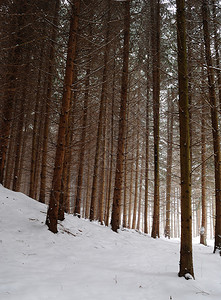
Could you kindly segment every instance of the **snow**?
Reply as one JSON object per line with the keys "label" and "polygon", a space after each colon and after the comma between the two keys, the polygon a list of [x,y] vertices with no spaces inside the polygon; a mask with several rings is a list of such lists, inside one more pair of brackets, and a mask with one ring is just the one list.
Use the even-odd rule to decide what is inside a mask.
{"label": "snow", "polygon": [[59,227],[59,234],[50,233],[44,223],[45,221],[47,206],[31,199],[23,194],[10,191],[0,186],[0,300],[75,300],[161,300],[165,299],[182,300],[196,300],[201,299],[210,300],[220,299],[221,291],[221,259],[218,253],[214,254],[212,245],[207,247],[200,245],[197,239],[194,243],[194,262],[195,280],[187,280],[177,277],[179,261],[179,240],[169,240],[162,238],[154,240],[148,236],[132,230],[125,230],[118,233],[112,232],[110,228],[105,227],[93,222],[68,215]]}

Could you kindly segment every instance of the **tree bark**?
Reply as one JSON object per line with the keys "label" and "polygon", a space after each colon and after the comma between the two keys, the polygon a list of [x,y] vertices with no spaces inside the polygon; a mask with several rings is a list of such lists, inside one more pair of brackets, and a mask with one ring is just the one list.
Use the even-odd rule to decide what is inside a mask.
{"label": "tree bark", "polygon": [[213,139],[214,158],[215,174],[215,189],[216,207],[215,236],[214,253],[217,249],[221,250],[221,165],[220,142],[220,138],[218,124],[218,116],[216,102],[215,88],[213,68],[211,52],[210,46],[209,25],[208,26],[209,18],[208,9],[206,0],[202,0],[202,7],[203,27],[204,35],[205,51],[207,66],[207,72],[209,88],[209,97],[211,112],[212,129]]}
{"label": "tree bark", "polygon": [[103,122],[105,110],[105,105],[107,94],[107,71],[108,71],[107,67],[109,56],[109,50],[110,46],[109,42],[110,32],[110,1],[108,1],[108,18],[106,35],[106,39],[104,55],[104,66],[103,70],[102,87],[100,105],[99,112],[99,116],[97,133],[96,150],[95,154],[94,167],[93,181],[92,186],[91,202],[90,213],[90,221],[94,220],[95,216],[95,202],[97,194],[98,169],[98,167],[100,151],[102,131]]}
{"label": "tree bark", "polygon": [[71,105],[71,88],[73,80],[74,68],[74,62],[76,51],[76,45],[78,24],[79,18],[80,4],[80,0],[73,0],[72,5],[72,11],[69,36],[67,57],[66,64],[64,83],[62,102],[61,106],[61,110],[58,133],[55,160],[54,171],[52,183],[52,189],[51,189],[49,205],[47,213],[46,223],[50,231],[57,234],[57,224],[58,216],[59,200],[61,189],[61,182],[63,170],[63,166],[65,150],[65,144],[66,140],[65,138],[67,129],[69,113]]}
{"label": "tree bark", "polygon": [[[139,169],[139,165],[140,151],[139,146],[140,142],[139,137],[139,123],[137,119],[137,132],[136,149],[136,163],[135,180],[135,185],[134,190],[135,188],[134,197],[134,205],[133,214],[132,225],[132,229],[135,229],[136,227],[137,212],[138,198],[138,183]],[[138,110],[139,112],[139,109]]]}
{"label": "tree bark", "polygon": [[[201,115],[201,165],[201,195],[202,213],[201,220],[200,239],[200,243],[204,245],[208,244],[207,243],[206,241],[207,235],[207,221],[206,194],[206,124],[205,120],[206,114],[206,109],[204,96],[202,93],[201,98],[202,96],[201,106],[202,104]],[[204,80],[204,75],[203,68],[202,69],[202,77]]]}
{"label": "tree bark", "polygon": [[124,17],[124,35],[123,58],[123,68],[122,72],[121,95],[121,103],[120,110],[119,129],[118,138],[117,155],[116,166],[115,179],[115,183],[113,199],[113,204],[111,222],[112,230],[116,232],[119,229],[121,220],[121,204],[122,188],[123,168],[124,154],[126,123],[127,96],[128,82],[128,77],[129,55],[130,31],[130,0],[124,2],[124,10],[125,8]]}
{"label": "tree bark", "polygon": [[151,3],[151,11],[152,33],[152,65],[153,95],[153,107],[154,129],[154,204],[153,221],[151,237],[155,238],[160,237],[159,228],[159,113],[160,81],[160,0],[152,0]]}
{"label": "tree bark", "polygon": [[90,62],[86,72],[85,91],[84,99],[83,116],[82,126],[81,141],[81,148],[79,158],[79,164],[77,182],[77,186],[76,199],[75,204],[74,215],[80,217],[81,199],[82,190],[83,176],[84,159],[85,153],[85,147],[86,131],[88,112],[88,106],[89,94],[90,74],[90,69],[91,69],[90,65],[91,63]]}
{"label": "tree bark", "polygon": [[[216,9],[215,0],[212,0],[212,5],[213,23],[213,33],[214,41],[215,55],[216,71],[217,83],[218,87],[219,105],[219,110],[221,113],[221,73],[220,63],[219,44],[219,33],[217,24],[219,24],[216,12]],[[217,4],[218,6],[218,3]]]}
{"label": "tree bark", "polygon": [[173,118],[174,108],[173,99],[173,95],[168,95],[168,115],[167,120],[168,124],[167,128],[168,132],[167,131],[168,136],[168,140],[167,145],[168,145],[167,150],[167,163],[166,184],[166,218],[165,233],[165,237],[171,238],[170,237],[170,226],[171,228],[170,220],[170,216],[171,210],[170,212],[171,202],[171,187],[172,167],[172,160],[173,140],[173,124],[174,116]]}
{"label": "tree bark", "polygon": [[[145,151],[146,156],[145,159],[145,194],[144,221],[144,233],[148,234],[148,201],[149,181],[149,113],[150,99],[149,95],[150,91],[149,76],[148,76],[147,77],[147,90],[146,109],[146,123],[145,144],[146,142]],[[147,68],[148,66],[147,75],[148,75],[149,70],[149,57],[148,59]]]}
{"label": "tree bark", "polygon": [[181,236],[180,259],[180,265],[179,276],[188,279],[188,274],[194,277],[192,253],[192,222],[191,199],[191,177],[190,154],[190,135],[189,131],[188,92],[188,85],[187,62],[186,39],[185,3],[185,0],[176,0],[177,12],[177,32],[178,54],[178,71],[179,93],[179,104],[180,150],[181,185]]}
{"label": "tree bark", "polygon": [[55,4],[54,13],[54,19],[51,37],[50,51],[49,56],[49,61],[48,76],[47,80],[48,86],[47,84],[46,101],[46,105],[44,121],[43,137],[42,156],[41,167],[40,184],[39,201],[45,204],[46,189],[47,167],[47,156],[48,148],[49,126],[49,122],[51,99],[52,95],[53,75],[54,70],[55,52],[55,43],[57,35],[58,15],[60,3],[60,0],[56,0]]}
{"label": "tree bark", "polygon": [[[109,177],[109,181],[108,186],[109,186],[108,190],[107,205],[106,214],[105,225],[108,226],[109,224],[110,213],[111,201],[111,196],[113,176],[113,161],[114,141],[114,113],[115,97],[115,93],[116,69],[115,71],[116,67],[115,56],[114,57],[113,68],[112,90],[112,95],[111,100],[112,104],[111,109],[111,124],[110,148],[110,164]],[[115,55],[116,50],[114,49],[114,56]]]}

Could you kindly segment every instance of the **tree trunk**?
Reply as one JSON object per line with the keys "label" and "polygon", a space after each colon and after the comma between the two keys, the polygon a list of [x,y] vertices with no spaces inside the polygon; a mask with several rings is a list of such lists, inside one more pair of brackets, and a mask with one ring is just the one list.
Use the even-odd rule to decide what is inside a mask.
{"label": "tree trunk", "polygon": [[[12,187],[13,191],[18,191],[18,187],[17,182],[18,184],[19,167],[21,154],[22,138],[23,133],[24,117],[24,107],[26,99],[26,90],[24,87],[23,92],[22,99],[20,99],[20,104],[19,119],[18,124],[16,141],[15,158],[14,172],[13,179],[13,185]],[[26,83],[26,80],[25,81]]]}
{"label": "tree trunk", "polygon": [[38,154],[37,147],[38,149],[37,141],[38,135],[37,137],[38,131],[37,129],[39,121],[42,117],[39,110],[40,104],[40,93],[42,77],[42,69],[44,57],[43,53],[44,53],[45,44],[42,44],[42,47],[40,53],[40,61],[38,74],[37,89],[35,102],[34,113],[34,120],[33,129],[32,140],[31,161],[30,180],[29,197],[34,198],[35,194],[35,188],[34,190],[35,182],[35,178],[37,159],[37,152]]}
{"label": "tree trunk", "polygon": [[127,226],[128,209],[126,208],[128,207],[127,204],[127,165],[128,153],[127,155],[128,149],[128,126],[129,112],[127,107],[127,117],[126,115],[127,123],[127,128],[125,140],[125,145],[124,162],[124,192],[123,209],[123,227],[126,228]]}
{"label": "tree trunk", "polygon": [[77,182],[77,186],[76,199],[75,204],[74,215],[80,217],[81,199],[82,190],[83,176],[84,159],[85,153],[85,147],[86,131],[88,112],[88,106],[89,94],[90,74],[90,68],[91,70],[90,64],[90,62],[86,72],[85,91],[84,99],[83,116],[82,126],[81,141],[81,146],[79,158],[79,164]]}
{"label": "tree trunk", "polygon": [[121,202],[123,170],[124,152],[125,137],[126,125],[126,118],[127,100],[128,78],[129,54],[130,29],[130,0],[124,2],[124,6],[125,10],[124,15],[124,35],[123,58],[122,82],[121,87],[121,104],[120,108],[119,131],[118,136],[117,157],[116,164],[115,183],[113,199],[113,203],[111,223],[112,229],[116,233],[120,226],[121,216]]}
{"label": "tree trunk", "polygon": [[135,229],[136,227],[137,212],[138,198],[138,184],[139,166],[139,158],[140,154],[139,147],[140,142],[139,137],[139,124],[137,119],[137,133],[136,150],[136,163],[135,180],[135,184],[134,201],[134,207],[133,214],[132,225],[132,229]]}
{"label": "tree trunk", "polygon": [[43,203],[45,203],[46,186],[47,170],[47,155],[48,147],[49,127],[49,123],[50,109],[52,93],[53,77],[54,68],[55,54],[55,43],[57,35],[58,15],[60,3],[60,0],[56,0],[55,4],[54,13],[54,19],[51,37],[50,51],[49,56],[49,61],[48,76],[47,80],[48,86],[47,84],[46,101],[46,107],[44,121],[43,137],[42,156],[41,167],[40,186],[39,201]]}
{"label": "tree trunk", "polygon": [[143,179],[143,171],[144,159],[144,155],[143,155],[145,148],[145,144],[143,141],[142,152],[141,162],[140,175],[139,188],[139,192],[138,209],[138,216],[136,228],[139,232],[141,225],[140,227],[141,223],[141,216],[142,208],[141,210],[142,202],[142,195]]}
{"label": "tree trunk", "polygon": [[[116,73],[116,69],[115,58],[114,56],[113,69],[113,73],[112,92],[112,96],[111,119],[111,126],[110,148],[110,163],[109,178],[109,182],[108,187],[109,185],[108,192],[107,205],[106,214],[105,225],[108,226],[109,224],[110,213],[111,201],[111,196],[113,176],[113,160],[114,142],[114,114],[115,96],[115,89]],[[114,50],[114,55],[115,53],[115,48]]]}
{"label": "tree trunk", "polygon": [[[202,104],[201,123],[201,165],[201,194],[202,214],[201,220],[200,239],[200,243],[204,245],[206,245],[207,229],[207,216],[206,211],[207,213],[206,202],[206,128],[205,124],[206,110],[204,95],[202,93],[201,98],[202,96],[201,106]],[[203,67],[202,69],[202,77],[204,80]]]}
{"label": "tree trunk", "polygon": [[[145,143],[146,143],[145,150],[146,157],[145,158],[145,198],[144,217],[144,233],[148,234],[148,199],[149,181],[149,139],[149,107],[150,103],[149,94],[150,88],[149,84],[149,80],[147,80],[147,91],[146,110],[146,124]],[[147,66],[149,68],[149,60]],[[148,71],[150,70],[146,70],[148,75]]]}
{"label": "tree trunk", "polygon": [[173,99],[173,95],[168,95],[168,117],[167,121],[168,123],[167,127],[168,133],[167,131],[168,137],[168,141],[167,146],[168,144],[167,151],[167,164],[166,183],[166,220],[165,233],[165,237],[171,238],[170,237],[170,225],[171,227],[170,220],[170,216],[171,190],[172,162],[173,139],[173,123],[174,117],[173,119],[174,108]]}
{"label": "tree trunk", "polygon": [[101,142],[100,144],[102,133],[102,129],[105,110],[105,105],[107,94],[107,70],[108,72],[107,66],[109,58],[109,51],[110,45],[109,41],[110,31],[110,1],[108,1],[108,9],[109,7],[108,14],[107,28],[106,35],[106,43],[104,55],[104,66],[103,70],[102,87],[100,104],[99,115],[97,134],[96,151],[95,153],[94,170],[92,188],[91,200],[90,215],[90,221],[94,220],[95,216],[95,202],[97,194],[98,169],[100,150]]}
{"label": "tree trunk", "polygon": [[180,157],[181,179],[181,236],[180,259],[180,265],[179,276],[188,279],[188,274],[194,277],[192,253],[192,222],[191,199],[191,177],[190,154],[190,143],[188,101],[188,85],[187,62],[186,39],[185,5],[185,0],[176,0],[177,10],[177,32],[178,54],[178,71],[179,93],[179,100],[180,144]]}
{"label": "tree trunk", "polygon": [[152,65],[153,95],[153,107],[154,129],[154,204],[153,221],[151,237],[155,238],[160,237],[159,230],[159,108],[160,86],[160,0],[151,1],[151,11],[152,33]]}
{"label": "tree trunk", "polygon": [[48,226],[50,231],[57,234],[57,224],[58,216],[59,200],[61,189],[61,183],[63,170],[63,166],[65,150],[65,144],[66,140],[65,137],[67,129],[69,113],[71,105],[71,88],[73,80],[74,68],[74,62],[76,51],[76,42],[78,25],[80,6],[80,0],[73,0],[72,5],[72,11],[69,36],[67,57],[66,64],[64,83],[62,102],[58,133],[56,152],[55,159],[54,171],[52,183],[52,189],[51,189],[49,205],[47,213],[46,223]]}
{"label": "tree trunk", "polygon": [[220,144],[220,140],[218,124],[218,118],[216,102],[215,89],[214,77],[212,59],[210,45],[209,27],[208,23],[209,17],[208,13],[207,0],[202,0],[202,10],[203,24],[204,38],[206,59],[207,65],[207,69],[209,89],[209,98],[211,110],[212,129],[213,139],[214,156],[215,174],[215,186],[216,208],[216,217],[215,234],[215,238],[214,253],[217,249],[221,250],[221,167]]}
{"label": "tree trunk", "polygon": [[13,111],[14,109],[12,117],[13,119],[11,128],[10,133],[10,139],[7,153],[7,157],[5,169],[4,182],[4,186],[9,189],[11,188],[12,179],[13,173],[13,169],[14,159],[13,154],[15,153],[15,149],[16,145],[15,145],[16,127],[16,120],[15,115],[17,112],[16,106],[15,108],[14,106]]}
{"label": "tree trunk", "polygon": [[185,4],[185,0],[176,0],[177,10],[177,32],[178,54],[178,70],[179,92],[179,110],[180,132],[180,158],[181,180],[181,236],[180,259],[180,265],[179,276],[188,279],[188,274],[194,277],[193,269],[192,246],[192,222],[191,199],[191,177],[190,154],[190,135],[189,131],[188,92],[187,60],[186,49],[186,39]]}
{"label": "tree trunk", "polygon": [[[129,199],[128,216],[128,228],[131,228],[132,226],[131,222],[132,220],[132,202],[133,186],[133,176],[134,172],[133,167],[134,156],[134,152],[132,149],[132,155],[130,167],[130,182],[129,195]],[[134,141],[134,139],[131,140]],[[134,138],[134,133],[133,136]]]}
{"label": "tree trunk", "polygon": [[[221,112],[221,72],[220,64],[219,45],[219,33],[217,24],[219,24],[218,21],[219,21],[216,13],[216,9],[215,0],[212,0],[212,4],[213,20],[213,33],[214,41],[215,55],[216,69],[217,83],[218,87],[219,103],[219,109]],[[217,5],[218,7],[218,2]]]}

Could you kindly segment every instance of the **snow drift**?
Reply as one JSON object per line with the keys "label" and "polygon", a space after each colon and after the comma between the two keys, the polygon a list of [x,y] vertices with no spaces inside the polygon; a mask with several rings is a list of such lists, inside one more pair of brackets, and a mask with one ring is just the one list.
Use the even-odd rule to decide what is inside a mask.
{"label": "snow drift", "polygon": [[212,246],[205,247],[194,242],[194,268],[196,280],[186,280],[177,276],[179,260],[179,240],[152,239],[148,236],[132,230],[120,231],[118,235],[109,228],[67,214],[65,221],[60,224],[58,234],[50,233],[45,225],[46,206],[20,193],[15,193],[0,186],[0,300],[7,300],[76,300],[159,300],[168,299],[185,300],[206,299],[211,300],[220,299],[221,293],[221,259],[218,253],[214,255]]}

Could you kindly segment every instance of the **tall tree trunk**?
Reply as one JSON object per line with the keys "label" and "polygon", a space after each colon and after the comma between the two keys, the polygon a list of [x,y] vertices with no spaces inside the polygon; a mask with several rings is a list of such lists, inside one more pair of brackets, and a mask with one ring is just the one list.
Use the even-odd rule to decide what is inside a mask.
{"label": "tall tree trunk", "polygon": [[81,148],[79,158],[79,164],[77,182],[77,188],[75,205],[74,214],[80,217],[81,199],[82,190],[83,176],[84,159],[85,153],[85,147],[86,131],[88,112],[88,106],[89,94],[90,74],[91,64],[89,61],[89,65],[86,72],[85,89],[84,101],[83,114],[82,128],[81,139]]}
{"label": "tall tree trunk", "polygon": [[178,54],[178,71],[179,93],[179,100],[180,144],[180,157],[181,179],[181,236],[180,259],[180,265],[179,276],[188,279],[188,274],[194,277],[192,253],[192,222],[191,199],[191,177],[190,154],[190,136],[189,132],[188,91],[187,57],[186,44],[186,32],[185,9],[185,0],[176,0],[177,12],[177,32]]}
{"label": "tall tree trunk", "polygon": [[[39,183],[41,168],[42,155],[42,151],[36,151],[35,164],[33,178],[34,178],[33,189],[34,199],[37,199],[38,197]],[[37,130],[36,143],[36,149],[42,149],[43,139],[43,132],[44,134],[43,127],[44,125],[43,120],[45,119],[41,118],[40,118],[38,122]],[[47,81],[46,82],[47,77],[45,73],[45,75],[44,82],[41,96],[40,96],[42,100],[40,104],[39,110],[40,116],[44,116],[45,112],[46,93]],[[48,69],[46,66],[46,70]]]}
{"label": "tall tree trunk", "polygon": [[[202,97],[201,103],[202,107],[201,112],[201,194],[202,214],[201,220],[200,239],[200,243],[204,245],[208,244],[207,243],[206,241],[207,235],[207,221],[206,194],[206,124],[205,120],[206,114],[206,109],[204,96],[202,93],[201,97]],[[203,67],[202,69],[202,80],[204,80],[205,76],[204,77]]]}
{"label": "tall tree trunk", "polygon": [[[104,220],[105,202],[105,190],[106,172],[106,133],[106,119],[104,119],[103,130],[103,137],[102,156],[101,175],[100,191],[99,196],[99,207],[98,211],[99,211],[98,219],[101,224],[103,224]],[[105,116],[106,114],[106,107],[105,109]],[[105,102],[105,108],[107,104]]]}
{"label": "tall tree trunk", "polygon": [[39,109],[40,107],[40,93],[42,77],[42,69],[44,57],[44,51],[45,45],[43,42],[42,47],[40,53],[40,61],[38,74],[37,87],[35,102],[34,113],[34,118],[33,129],[32,140],[31,161],[30,180],[29,197],[34,198],[35,194],[35,188],[34,190],[35,182],[35,178],[37,159],[37,152],[38,154],[37,147],[38,149],[37,141],[38,135],[38,124],[41,117]]}
{"label": "tall tree trunk", "polygon": [[214,41],[215,55],[216,69],[217,83],[218,87],[219,103],[219,109],[221,112],[221,72],[220,63],[219,46],[219,33],[217,24],[219,24],[218,22],[218,18],[216,12],[216,6],[215,2],[217,3],[217,7],[219,5],[216,0],[212,0],[212,4],[213,22],[213,33]]}
{"label": "tall tree trunk", "polygon": [[121,87],[121,104],[120,108],[119,131],[118,136],[117,157],[116,164],[115,183],[113,199],[113,204],[111,222],[112,230],[116,232],[120,228],[121,214],[121,207],[122,185],[123,171],[124,151],[126,124],[127,95],[128,83],[128,77],[129,55],[130,29],[130,0],[124,2],[124,35],[123,58],[122,82]]}
{"label": "tall tree trunk", "polygon": [[[115,68],[116,70],[115,56],[114,56],[113,68],[113,72],[112,89],[111,106],[111,117],[110,142],[110,163],[109,178],[109,182],[108,187],[109,185],[108,192],[107,205],[106,216],[105,225],[108,226],[109,224],[110,213],[111,201],[111,196],[113,176],[113,161],[114,141],[114,115],[115,95],[115,90],[116,72]],[[116,55],[115,54],[116,50],[114,48],[114,55]]]}
{"label": "tall tree trunk", "polygon": [[47,84],[46,101],[46,107],[44,121],[43,137],[42,156],[41,167],[40,184],[39,201],[43,203],[45,203],[46,186],[47,170],[47,155],[48,147],[49,127],[49,123],[50,109],[52,93],[53,77],[54,70],[55,52],[55,43],[57,35],[58,15],[60,3],[60,0],[55,1],[53,26],[52,30],[50,48],[49,59],[48,76],[47,80],[48,86]]}
{"label": "tall tree trunk", "polygon": [[108,19],[107,17],[108,22],[107,24],[106,39],[104,55],[104,66],[103,70],[102,87],[100,105],[99,112],[99,116],[97,133],[96,150],[95,154],[94,167],[93,181],[92,186],[91,202],[90,213],[90,221],[94,220],[95,214],[95,202],[97,194],[98,169],[100,150],[101,143],[100,142],[102,133],[102,129],[104,116],[104,111],[107,94],[107,71],[108,71],[107,67],[109,56],[109,50],[110,46],[109,42],[110,32],[110,1],[108,1]]}
{"label": "tall tree trunk", "polygon": [[[146,123],[145,144],[146,142],[145,151],[146,156],[145,159],[145,197],[144,216],[144,233],[148,234],[148,199],[149,181],[149,139],[149,106],[150,106],[149,92],[150,88],[149,83],[149,79],[147,82],[147,91],[146,110]],[[149,63],[147,65],[149,68]],[[148,69],[147,72],[149,71]]]}
{"label": "tall tree trunk", "polygon": [[125,145],[124,162],[124,192],[123,209],[123,227],[126,228],[127,226],[128,207],[127,204],[127,165],[128,153],[127,155],[128,149],[128,127],[129,111],[127,107],[127,115],[126,117],[127,127],[125,141]]}
{"label": "tall tree trunk", "polygon": [[50,231],[57,234],[57,224],[58,216],[59,200],[61,188],[61,183],[63,170],[63,166],[65,150],[65,143],[66,141],[65,137],[67,129],[69,113],[71,105],[71,88],[73,80],[74,68],[74,62],[76,51],[76,45],[78,24],[79,18],[80,4],[80,0],[72,0],[72,10],[69,36],[67,56],[65,73],[63,93],[62,102],[58,133],[56,152],[55,159],[54,171],[52,183],[52,189],[51,189],[49,205],[47,213],[46,223],[48,226]]}
{"label": "tall tree trunk", "polygon": [[208,24],[209,17],[207,4],[207,0],[202,0],[202,8],[203,26],[204,36],[205,50],[207,66],[207,70],[209,89],[209,98],[211,110],[212,129],[213,139],[214,156],[215,174],[215,186],[216,208],[216,217],[215,232],[215,236],[214,253],[217,249],[221,250],[221,167],[220,140],[218,124],[218,118],[216,102],[215,89],[214,77],[212,59],[210,45],[209,25]]}
{"label": "tall tree trunk", "polygon": [[[136,227],[137,212],[138,198],[138,185],[139,167],[139,159],[140,155],[139,146],[140,142],[139,137],[139,124],[137,119],[137,133],[136,150],[136,164],[135,179],[135,183],[134,204],[133,216],[132,223],[132,229],[135,229]],[[138,111],[139,113],[139,108]]]}
{"label": "tall tree trunk", "polygon": [[142,195],[143,179],[143,169],[144,165],[143,167],[145,161],[144,160],[144,156],[143,154],[145,151],[144,152],[145,148],[145,144],[143,140],[142,152],[141,163],[140,174],[139,187],[139,191],[138,208],[138,216],[136,228],[139,232],[141,225],[140,227],[141,223],[141,216],[142,208],[141,210],[142,202]]}
{"label": "tall tree trunk", "polygon": [[167,164],[166,183],[166,218],[165,233],[165,237],[171,238],[170,237],[170,225],[171,227],[170,221],[171,191],[171,187],[172,167],[172,160],[173,140],[173,123],[174,117],[173,119],[174,108],[173,99],[173,95],[168,95],[168,117],[167,121],[168,123],[167,127],[168,133],[167,131],[168,136],[167,149]]}
{"label": "tall tree trunk", "polygon": [[15,149],[16,145],[15,145],[16,127],[16,120],[15,116],[17,112],[17,111],[16,107],[13,108],[13,112],[12,119],[13,117],[10,133],[10,139],[7,153],[7,157],[5,169],[4,182],[4,186],[9,189],[10,189],[12,181],[13,171],[14,158],[13,155],[15,153]]}
{"label": "tall tree trunk", "polygon": [[70,153],[71,151],[70,146],[70,142],[72,133],[71,126],[71,114],[69,114],[68,121],[67,130],[66,128],[65,145],[66,145],[65,150],[63,166],[63,170],[61,182],[61,189],[59,201],[58,218],[58,220],[62,221],[65,219],[65,215],[66,201],[67,198],[66,195],[68,183],[68,179],[69,175],[68,173],[69,167],[71,164],[71,158]]}
{"label": "tall tree trunk", "polygon": [[[18,124],[16,141],[15,158],[14,172],[13,179],[13,185],[12,187],[13,191],[18,191],[18,187],[17,182],[18,184],[19,167],[21,155],[22,138],[23,134],[24,116],[24,109],[26,98],[26,86],[25,88],[24,86],[23,91],[22,99],[20,99],[20,107]],[[26,83],[26,80],[25,81]]]}
{"label": "tall tree trunk", "polygon": [[[129,199],[128,216],[128,228],[132,228],[132,202],[133,186],[133,176],[134,172],[133,168],[134,164],[133,165],[134,157],[134,151],[132,151],[132,155],[130,167],[130,180],[129,195]],[[134,139],[131,140],[134,141]],[[133,136],[134,138],[134,133]]]}
{"label": "tall tree trunk", "polygon": [[22,137],[21,153],[22,153],[19,164],[19,168],[18,179],[16,185],[17,190],[20,191],[21,184],[22,182],[22,178],[24,171],[24,163],[25,161],[27,148],[26,145],[28,137],[27,131],[28,127],[28,122],[30,113],[26,113],[25,119],[24,130]]}
{"label": "tall tree trunk", "polygon": [[90,155],[90,147],[89,149],[88,157],[87,170],[87,181],[86,185],[87,189],[86,194],[86,203],[85,214],[85,218],[87,219],[89,218],[90,208],[90,177],[91,179],[90,172],[90,159],[89,161]]}
{"label": "tall tree trunk", "polygon": [[153,72],[152,70],[153,86],[153,107],[154,129],[154,205],[153,220],[152,231],[151,235],[153,238],[160,237],[159,230],[159,109],[160,87],[160,0],[152,0],[151,3],[151,11],[152,33],[152,64]]}

